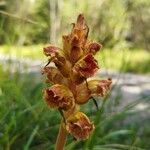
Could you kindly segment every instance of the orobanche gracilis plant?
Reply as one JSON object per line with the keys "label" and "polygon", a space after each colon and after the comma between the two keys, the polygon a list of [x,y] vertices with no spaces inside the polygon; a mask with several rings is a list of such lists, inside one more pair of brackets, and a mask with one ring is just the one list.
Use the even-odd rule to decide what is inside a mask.
{"label": "orobanche gracilis plant", "polygon": [[[102,46],[96,42],[92,42],[87,39],[88,35],[89,29],[82,14],[80,14],[77,19],[77,23],[73,23],[73,27],[71,33],[67,35],[62,36],[63,43],[63,47],[62,49],[52,45],[44,48],[44,53],[48,58],[49,60],[47,64],[43,69],[43,73],[47,75],[47,82],[52,84],[52,86],[45,89],[44,92],[44,98],[48,106],[52,108],[56,109],[60,111],[62,116],[62,119],[58,135],[56,142],[56,150],[62,150],[65,144],[67,133],[71,134],[75,139],[79,140],[83,140],[87,139],[93,130],[94,129],[94,125],[84,113],[80,111],[80,106],[88,102],[91,97],[96,95],[101,96],[105,96],[110,87],[111,83],[111,79],[101,80],[91,79],[87,79],[93,76],[99,68],[97,62],[93,56],[99,51]],[[55,67],[49,64],[52,62],[55,64]]]}

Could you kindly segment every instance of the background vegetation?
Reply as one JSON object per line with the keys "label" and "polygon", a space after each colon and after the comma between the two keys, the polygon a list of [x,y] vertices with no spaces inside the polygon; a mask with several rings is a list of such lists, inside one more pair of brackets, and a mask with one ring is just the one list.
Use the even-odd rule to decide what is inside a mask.
{"label": "background vegetation", "polygon": [[[0,150],[18,150],[22,149],[27,150],[53,150],[60,120],[60,115],[53,110],[48,109],[42,99],[42,90],[45,86],[44,81],[40,74],[40,69],[36,72],[26,70],[28,66],[24,67],[23,72],[20,68],[16,70],[11,59],[24,60],[28,59],[33,60],[39,60],[43,62],[41,65],[42,66],[46,60],[42,52],[42,47],[50,43],[61,45],[61,35],[69,32],[71,28],[71,23],[74,22],[79,13],[84,13],[90,29],[90,38],[103,44],[103,50],[96,55],[101,68],[119,72],[130,73],[143,74],[150,75],[150,30],[149,26],[150,22],[150,0],[59,0],[1,0],[0,3]],[[149,103],[150,96],[141,96],[135,101],[127,105],[120,109],[120,103],[122,99],[118,90],[117,95],[113,97],[113,92],[106,97],[107,101],[98,101],[100,108],[98,112],[90,101],[88,105],[82,107],[88,114],[95,123],[96,129],[94,133],[89,140],[81,142],[75,141],[69,136],[66,146],[66,150],[74,150],[78,149],[91,150],[135,150],[150,149],[150,130],[149,125],[150,121],[142,116],[142,112],[134,109],[140,102]],[[4,57],[9,58],[7,62],[4,62]],[[144,110],[149,112],[149,106]],[[112,90],[116,87],[114,86]]]}

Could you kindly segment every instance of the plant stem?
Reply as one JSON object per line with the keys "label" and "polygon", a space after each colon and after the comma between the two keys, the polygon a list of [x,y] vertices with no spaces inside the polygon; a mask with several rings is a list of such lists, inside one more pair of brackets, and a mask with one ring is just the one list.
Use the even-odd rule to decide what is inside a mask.
{"label": "plant stem", "polygon": [[66,140],[67,134],[66,130],[63,125],[63,121],[62,119],[60,126],[59,131],[56,142],[56,149],[54,150],[63,150]]}

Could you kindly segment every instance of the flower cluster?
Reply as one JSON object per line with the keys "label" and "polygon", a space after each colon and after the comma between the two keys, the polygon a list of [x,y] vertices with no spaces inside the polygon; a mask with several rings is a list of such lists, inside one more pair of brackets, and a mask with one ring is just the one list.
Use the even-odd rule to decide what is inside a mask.
{"label": "flower cluster", "polygon": [[[93,56],[101,49],[102,45],[95,42],[92,42],[87,39],[88,35],[89,29],[82,14],[80,14],[77,19],[77,22],[73,24],[73,27],[71,33],[62,37],[63,43],[63,47],[62,49],[55,46],[51,45],[43,49],[44,53],[48,58],[49,62],[43,69],[43,74],[46,74],[47,82],[52,84],[52,86],[45,89],[44,92],[44,98],[47,104],[51,108],[53,108],[63,111],[64,125],[65,130],[77,139],[83,140],[88,138],[94,128],[94,125],[85,114],[79,111],[79,106],[88,102],[91,97],[97,95],[102,97],[105,96],[110,88],[111,83],[111,79],[101,80],[95,80],[89,79],[87,82],[87,79],[93,76],[99,68],[96,60]],[[52,61],[55,65],[55,67],[50,65]]]}

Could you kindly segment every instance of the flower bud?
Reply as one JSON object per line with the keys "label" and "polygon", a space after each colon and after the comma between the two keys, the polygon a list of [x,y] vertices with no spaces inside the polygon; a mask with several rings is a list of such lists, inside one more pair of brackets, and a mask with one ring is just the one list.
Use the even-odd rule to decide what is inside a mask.
{"label": "flower bud", "polygon": [[73,114],[67,119],[66,128],[66,130],[78,140],[84,140],[88,138],[92,131],[93,131],[94,127],[93,123],[91,123],[89,119],[84,113],[80,112],[77,112]]}

